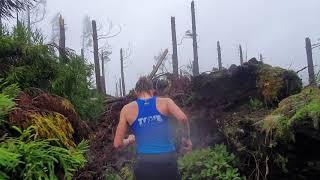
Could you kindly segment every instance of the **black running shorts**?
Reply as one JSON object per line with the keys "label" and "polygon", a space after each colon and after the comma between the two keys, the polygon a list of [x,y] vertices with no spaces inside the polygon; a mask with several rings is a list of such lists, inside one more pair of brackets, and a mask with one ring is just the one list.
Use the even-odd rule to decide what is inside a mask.
{"label": "black running shorts", "polygon": [[175,152],[174,153],[172,152],[173,153],[151,154],[139,154],[136,161],[134,171],[136,180],[180,180],[181,178],[178,171],[177,160],[177,156]]}

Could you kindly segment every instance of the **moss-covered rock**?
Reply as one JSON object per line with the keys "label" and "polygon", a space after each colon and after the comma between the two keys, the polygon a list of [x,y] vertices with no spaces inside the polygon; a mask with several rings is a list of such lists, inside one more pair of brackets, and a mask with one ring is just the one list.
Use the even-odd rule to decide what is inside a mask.
{"label": "moss-covered rock", "polygon": [[269,65],[265,64],[260,64],[258,68],[257,75],[257,85],[259,92],[260,96],[261,95],[267,104],[268,103],[276,102],[290,95],[295,94],[301,91],[302,87],[302,83],[300,78],[299,78],[295,72],[283,69],[284,68],[277,67],[273,67]]}
{"label": "moss-covered rock", "polygon": [[283,140],[294,140],[294,136],[295,128],[298,124],[302,125],[309,125],[315,130],[319,130],[320,114],[320,89],[316,88],[310,88],[312,87],[304,89],[301,93],[289,97],[285,99],[279,103],[279,107],[262,121],[261,126],[264,131],[271,136],[276,139]]}

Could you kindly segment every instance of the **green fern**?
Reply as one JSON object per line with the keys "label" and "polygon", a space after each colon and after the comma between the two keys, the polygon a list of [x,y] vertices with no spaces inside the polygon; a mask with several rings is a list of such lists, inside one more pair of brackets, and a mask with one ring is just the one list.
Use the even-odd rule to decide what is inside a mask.
{"label": "green fern", "polygon": [[36,132],[36,136],[40,138],[53,139],[57,139],[57,143],[62,145],[70,149],[71,148],[75,147],[75,143],[73,141],[73,136],[74,130],[72,126],[66,117],[58,113],[48,114],[42,114],[37,113],[30,115],[33,119],[34,125]]}
{"label": "green fern", "polygon": [[10,112],[10,111],[15,105],[15,104],[12,99],[8,97],[8,96],[1,93],[0,94],[0,119],[1,119]]}
{"label": "green fern", "polygon": [[5,167],[5,169],[13,169],[18,166],[21,161],[19,161],[20,155],[15,153],[13,153],[2,147],[0,147],[0,167]]}
{"label": "green fern", "polygon": [[3,88],[2,93],[2,94],[6,95],[11,98],[16,98],[21,91],[21,90],[18,85],[19,84],[13,84],[9,85]]}
{"label": "green fern", "polygon": [[33,128],[29,128],[28,130],[22,131],[21,136],[17,138],[8,138],[0,144],[0,170],[4,169],[3,176],[4,177],[9,175],[14,176],[19,179],[19,178],[28,180],[37,179],[59,179],[56,175],[56,167],[60,167],[63,172],[65,179],[72,179],[73,173],[77,171],[79,168],[83,167],[86,162],[85,154],[88,148],[88,142],[84,141],[80,143],[77,147],[69,150],[64,148],[50,145],[52,140],[33,140]]}

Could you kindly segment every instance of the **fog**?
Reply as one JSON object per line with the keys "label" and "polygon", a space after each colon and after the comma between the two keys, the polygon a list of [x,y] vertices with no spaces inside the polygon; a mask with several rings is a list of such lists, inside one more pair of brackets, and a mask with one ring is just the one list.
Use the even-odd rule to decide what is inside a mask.
{"label": "fog", "polygon": [[[213,67],[217,67],[217,59],[216,44],[218,40],[221,42],[223,67],[228,67],[232,64],[239,64],[238,45],[242,44],[244,51],[248,58],[257,57],[260,52],[266,63],[291,69],[298,70],[306,66],[305,37],[310,37],[313,43],[317,43],[320,36],[320,14],[319,10],[320,0],[240,0],[195,0],[197,28],[200,72],[210,71]],[[115,94],[115,82],[120,76],[120,48],[132,47],[132,55],[127,59],[125,71],[125,81],[128,90],[132,88],[139,76],[150,73],[154,62],[154,56],[159,54],[160,50],[169,49],[169,62],[171,58],[171,49],[172,51],[170,16],[176,16],[177,41],[180,42],[186,31],[191,29],[190,0],[83,0],[48,0],[46,19],[39,25],[50,41],[51,29],[50,22],[54,15],[59,12],[63,15],[67,29],[66,34],[66,41],[67,47],[75,50],[80,54],[81,45],[82,25],[83,17],[87,15],[96,20],[98,24],[107,24],[108,20],[116,25],[120,25],[122,29],[121,33],[117,36],[108,40],[108,44],[112,47],[111,61],[106,64],[107,93]],[[193,58],[192,39],[184,39],[178,49],[179,66],[187,65]],[[319,49],[314,49],[314,64],[319,65]],[[93,62],[92,56],[87,56],[89,62]],[[305,71],[301,74],[305,80],[307,71]]]}

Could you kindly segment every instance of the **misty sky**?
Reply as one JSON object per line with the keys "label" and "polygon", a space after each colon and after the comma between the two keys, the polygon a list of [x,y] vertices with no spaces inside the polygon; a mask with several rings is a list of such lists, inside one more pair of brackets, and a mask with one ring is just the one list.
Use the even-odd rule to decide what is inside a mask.
{"label": "misty sky", "polygon": [[[266,63],[296,70],[306,66],[305,37],[309,36],[315,44],[320,38],[320,21],[319,0],[196,0],[196,13],[198,40],[200,72],[208,71],[217,66],[216,42],[221,41],[223,64],[226,68],[233,64],[239,64],[238,44],[242,44],[244,51],[247,51],[248,58],[257,57],[259,53],[263,54]],[[107,85],[107,93],[115,94],[115,80],[120,78],[119,48],[132,47],[132,55],[128,60],[125,72],[127,89],[132,89],[138,76],[150,73],[154,60],[154,56],[158,55],[160,51],[168,48],[171,56],[171,39],[170,16],[176,16],[177,38],[179,42],[186,31],[191,29],[190,0],[48,0],[48,7],[46,20],[40,25],[50,40],[51,30],[50,21],[55,14],[60,12],[64,17],[67,28],[66,36],[67,46],[79,52],[81,47],[82,21],[85,15],[89,16],[100,24],[107,24],[108,20],[122,27],[121,35],[109,40],[113,53],[111,57],[111,62],[106,63]],[[178,46],[179,66],[186,65],[192,60],[192,39],[184,39],[182,45]],[[314,49],[314,64],[319,64],[320,50]]]}

